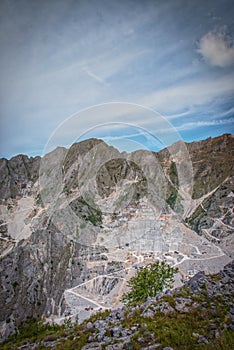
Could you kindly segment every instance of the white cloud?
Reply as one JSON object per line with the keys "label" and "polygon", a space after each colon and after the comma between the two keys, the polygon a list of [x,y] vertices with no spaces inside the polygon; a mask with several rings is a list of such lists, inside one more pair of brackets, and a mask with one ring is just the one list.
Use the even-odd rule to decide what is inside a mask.
{"label": "white cloud", "polygon": [[165,89],[159,90],[145,96],[141,99],[138,99],[139,103],[146,106],[152,107],[156,110],[162,113],[168,113],[172,112],[173,114],[177,111],[180,111],[185,109],[189,110],[195,106],[204,105],[211,102],[218,97],[234,94],[234,87],[233,83],[234,79],[234,74],[229,74],[218,79],[210,78],[203,81],[197,80],[193,82],[188,82],[182,85],[175,86],[169,87]]}
{"label": "white cloud", "polygon": [[178,127],[177,128],[178,131],[187,130],[189,130],[200,127],[215,126],[219,126],[223,125],[232,124],[234,123],[234,118],[230,118],[230,119],[223,120],[223,119],[216,120],[198,121],[185,123]]}
{"label": "white cloud", "polygon": [[219,114],[220,117],[224,117],[230,115],[228,114],[233,114],[234,112],[234,107],[230,108],[230,109],[223,112]]}
{"label": "white cloud", "polygon": [[224,34],[217,34],[210,32],[209,32],[200,39],[198,51],[210,65],[214,66],[223,67],[229,66],[233,64],[234,64],[234,49],[233,45],[231,46]]}
{"label": "white cloud", "polygon": [[100,77],[92,72],[92,71],[86,68],[85,67],[84,72],[89,76],[97,81],[102,84],[106,84],[105,80]]}
{"label": "white cloud", "polygon": [[191,110],[193,109],[190,109],[185,112],[170,114],[164,116],[169,120],[177,119],[182,118],[184,118],[186,116],[191,115],[193,111]]}

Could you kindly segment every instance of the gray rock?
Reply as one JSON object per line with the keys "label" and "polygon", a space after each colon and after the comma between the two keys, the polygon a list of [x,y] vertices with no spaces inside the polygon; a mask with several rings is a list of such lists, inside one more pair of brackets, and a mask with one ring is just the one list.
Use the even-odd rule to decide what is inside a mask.
{"label": "gray rock", "polygon": [[190,308],[189,306],[191,302],[191,298],[175,298],[176,302],[176,304],[175,309],[180,312],[189,312]]}
{"label": "gray rock", "polygon": [[94,327],[93,323],[89,322],[88,322],[86,326],[88,330],[92,330]]}
{"label": "gray rock", "polygon": [[214,324],[210,324],[210,329],[212,330],[216,330],[217,328],[218,327]]}
{"label": "gray rock", "polygon": [[114,344],[106,346],[106,348],[104,349],[109,350],[122,350],[124,346],[122,343],[117,343],[115,344]]}
{"label": "gray rock", "polygon": [[98,320],[93,323],[95,324],[93,324],[96,329],[101,330],[102,330],[108,327],[108,325],[105,320]]}
{"label": "gray rock", "polygon": [[154,318],[155,314],[152,310],[148,309],[144,311],[143,316],[146,317],[150,318]]}
{"label": "gray rock", "polygon": [[106,330],[105,329],[101,329],[99,335],[97,337],[98,342],[104,341],[103,340],[106,333]]}
{"label": "gray rock", "polygon": [[136,340],[140,343],[144,343],[145,339],[144,337],[141,337]]}
{"label": "gray rock", "polygon": [[104,337],[103,335],[99,334],[97,337],[97,341],[100,343],[103,341]]}
{"label": "gray rock", "polygon": [[221,281],[224,285],[225,284],[229,283],[230,279],[230,277],[229,276],[225,276]]}
{"label": "gray rock", "polygon": [[83,346],[81,350],[101,350],[102,348],[102,344],[95,342],[94,343],[90,343],[84,346]]}
{"label": "gray rock", "polygon": [[199,272],[188,281],[188,283],[187,283],[191,290],[194,291],[196,290],[204,284],[205,280],[205,275],[204,271],[200,271],[202,272]]}
{"label": "gray rock", "polygon": [[160,311],[161,312],[165,314],[167,314],[176,310],[172,307],[171,306],[169,303],[170,302],[163,302],[161,303],[155,307],[155,309]]}
{"label": "gray rock", "polygon": [[131,339],[131,336],[125,336],[118,338],[118,342],[119,341],[124,344],[129,343]]}
{"label": "gray rock", "polygon": [[126,337],[130,335],[131,334],[129,330],[127,329],[123,329],[122,332],[121,332],[123,337]]}
{"label": "gray rock", "polygon": [[115,326],[115,327],[110,329],[110,333],[112,337],[116,338],[120,337],[120,334],[122,330],[122,325],[118,325],[120,326]]}
{"label": "gray rock", "polygon": [[120,320],[124,318],[125,310],[124,308],[119,308],[115,310],[113,310],[110,314],[110,316],[113,320],[114,319]]}
{"label": "gray rock", "polygon": [[196,332],[192,333],[192,336],[198,339],[198,343],[206,343],[207,345],[208,341],[207,338],[205,336],[201,335],[198,333],[194,333]]}
{"label": "gray rock", "polygon": [[200,338],[201,336],[201,335],[195,332],[194,333],[193,331],[192,336],[196,338]]}
{"label": "gray rock", "polygon": [[33,350],[37,349],[37,344],[33,343],[28,343],[26,344],[21,346],[16,349],[20,350]]}
{"label": "gray rock", "polygon": [[201,344],[205,343],[203,344],[208,344],[209,342],[207,338],[205,336],[201,336],[198,340],[198,343],[203,343]]}
{"label": "gray rock", "polygon": [[106,336],[104,336],[103,341],[104,343],[108,343],[112,341],[112,339],[110,337]]}

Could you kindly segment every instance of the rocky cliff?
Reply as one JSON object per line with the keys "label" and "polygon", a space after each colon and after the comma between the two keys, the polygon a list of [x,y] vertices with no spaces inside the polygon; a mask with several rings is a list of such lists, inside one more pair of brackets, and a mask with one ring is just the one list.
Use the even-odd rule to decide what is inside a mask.
{"label": "rocky cliff", "polygon": [[179,267],[180,272],[175,283],[179,286],[201,269],[214,274],[231,260],[233,252],[233,149],[234,139],[232,135],[224,135],[217,138],[189,144],[178,143],[158,153],[139,151],[130,154],[122,153],[100,140],[92,139],[75,144],[69,149],[59,148],[42,158],[30,158],[21,155],[8,160],[4,159],[0,160],[0,170],[1,186],[0,190],[1,280],[0,302],[4,307],[1,313],[1,334],[3,339],[16,330],[22,321],[29,317],[38,317],[43,316],[60,324],[68,316],[74,319],[78,316],[81,321],[99,310],[119,307],[122,294],[125,290],[127,282],[140,266],[159,258]]}
{"label": "rocky cliff", "polygon": [[0,199],[16,198],[18,196],[22,196],[22,192],[23,194],[27,188],[30,189],[38,178],[39,175],[40,157],[30,158],[24,155],[18,155],[8,160],[4,158],[0,159],[0,175],[1,173],[0,182]]}

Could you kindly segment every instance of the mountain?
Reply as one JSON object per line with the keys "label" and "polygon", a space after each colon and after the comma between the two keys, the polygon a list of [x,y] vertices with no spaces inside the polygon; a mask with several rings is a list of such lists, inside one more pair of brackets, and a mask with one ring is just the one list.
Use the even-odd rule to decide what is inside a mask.
{"label": "mountain", "polygon": [[1,312],[0,329],[3,340],[15,331],[26,318],[43,316],[50,322],[62,323],[69,316],[73,321],[78,315],[80,323],[101,309],[115,309],[121,306],[121,297],[126,289],[127,282],[136,272],[139,267],[158,259],[164,260],[180,268],[174,286],[179,287],[198,272],[203,270],[207,273],[217,273],[233,259],[233,213],[231,209],[233,201],[233,154],[234,136],[227,134],[216,138],[188,144],[178,142],[158,153],[142,150],[131,153],[121,152],[105,144],[102,140],[92,139],[73,144],[69,149],[59,147],[42,158],[30,158],[20,155],[9,160],[0,159],[0,187],[1,281],[0,302],[4,307]]}

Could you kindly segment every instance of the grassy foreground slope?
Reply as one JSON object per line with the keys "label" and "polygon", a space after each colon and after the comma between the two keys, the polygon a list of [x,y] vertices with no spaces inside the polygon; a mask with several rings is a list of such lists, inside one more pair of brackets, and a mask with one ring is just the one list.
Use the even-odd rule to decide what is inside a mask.
{"label": "grassy foreground slope", "polygon": [[41,321],[30,320],[24,326],[19,329],[18,334],[11,337],[1,345],[1,349],[79,349],[88,350],[95,349],[124,349],[128,350],[135,349],[162,349],[169,346],[175,349],[225,349],[229,350],[234,348],[234,339],[233,335],[234,327],[234,294],[233,290],[234,278],[234,263],[232,262],[225,267],[219,274],[206,276],[202,271],[196,275],[181,288],[161,294],[154,299],[150,299],[140,305],[135,305],[130,308],[124,308],[113,311],[106,311],[95,315],[81,325],[73,324],[68,320],[62,326],[45,324]]}

